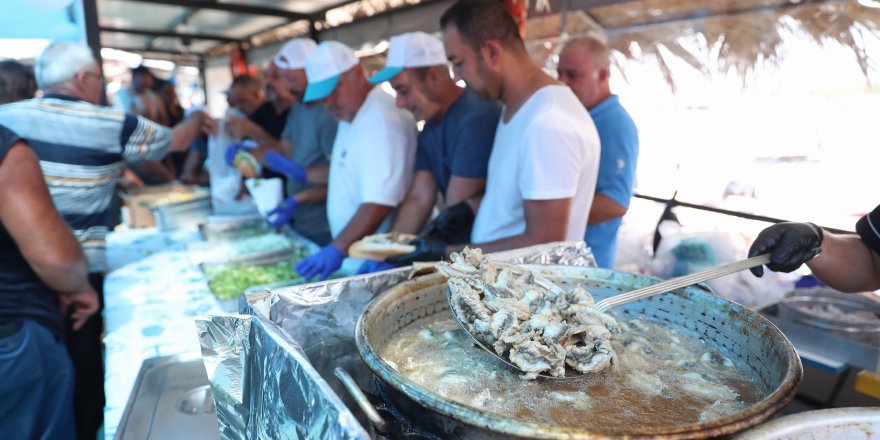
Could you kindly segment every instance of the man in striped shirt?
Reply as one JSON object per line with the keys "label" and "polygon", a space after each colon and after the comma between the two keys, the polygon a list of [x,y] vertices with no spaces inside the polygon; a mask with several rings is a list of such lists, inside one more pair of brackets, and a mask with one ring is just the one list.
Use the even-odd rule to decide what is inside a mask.
{"label": "man in striped shirt", "polygon": [[[791,272],[806,263],[815,277],[835,289],[847,292],[870,291],[880,289],[880,205],[862,218],[856,223],[857,235],[849,234],[832,234],[811,223],[781,223],[769,227],[759,234],[749,251],[749,257],[769,253],[771,261],[767,266],[770,270],[781,272]],[[764,267],[752,268],[754,275],[762,276]]]}
{"label": "man in striped shirt", "polygon": [[[106,270],[105,251],[109,204],[126,164],[146,160],[160,161],[169,151],[183,151],[201,132],[214,130],[213,121],[204,113],[198,112],[171,130],[144,118],[99,105],[104,92],[101,71],[89,48],[85,46],[66,42],[56,42],[47,47],[37,61],[35,72],[38,85],[43,92],[43,97],[0,106],[0,123],[15,132],[28,143],[36,154],[55,205],[80,242],[89,262],[90,279],[103,304],[103,274]],[[94,438],[103,420],[103,371],[101,355],[102,318],[100,312],[87,322],[82,331],[71,334],[68,344],[76,373],[75,405],[78,436],[82,438]]]}

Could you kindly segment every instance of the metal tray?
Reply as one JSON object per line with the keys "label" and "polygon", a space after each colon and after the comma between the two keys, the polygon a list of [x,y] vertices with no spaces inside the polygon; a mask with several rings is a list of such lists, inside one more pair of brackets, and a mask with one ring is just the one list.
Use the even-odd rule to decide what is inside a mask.
{"label": "metal tray", "polygon": [[116,433],[115,440],[159,439],[163,440],[220,439],[219,426],[208,378],[201,356],[196,353],[148,359],[143,363]]}
{"label": "metal tray", "polygon": [[[190,253],[191,261],[201,267],[206,266],[228,265],[233,264],[251,264],[258,265],[262,262],[275,260],[276,261],[290,257],[297,249],[300,243],[294,242],[292,247],[244,253],[230,254],[218,254],[214,245],[220,242],[197,242],[188,244],[186,247]],[[301,246],[308,251],[310,251],[309,246]]]}
{"label": "metal tray", "polygon": [[[231,262],[206,262],[199,264],[199,268],[208,280],[208,285],[223,310],[227,312],[238,312],[238,299],[221,299],[216,295],[212,281],[208,275],[208,268],[218,268],[238,266],[247,266],[252,267],[273,265],[288,260],[290,264],[294,264],[291,258],[291,251],[287,249],[285,253],[272,253],[260,254],[243,260],[239,260]],[[249,286],[238,294],[244,294],[262,291],[273,286],[277,286],[281,285],[286,286],[301,284],[298,279],[292,279],[288,280],[283,280],[275,283],[259,284]]]}
{"label": "metal tray", "polygon": [[872,371],[880,370],[880,338],[876,335],[839,335],[818,327],[796,322],[780,316],[778,303],[758,311],[780,329],[789,339],[795,347],[800,356],[814,365],[829,371],[839,373],[848,365]]}
{"label": "metal tray", "polygon": [[209,221],[198,225],[200,234],[206,242],[223,241],[245,238],[269,233],[271,229],[261,217],[251,217],[250,218],[231,220],[232,221],[213,222]]}
{"label": "metal tray", "polygon": [[196,227],[206,219],[211,212],[211,201],[209,196],[200,196],[192,199],[178,202],[150,206],[159,229],[164,231]]}
{"label": "metal tray", "polygon": [[810,411],[778,418],[736,436],[734,440],[757,440],[778,439],[801,440],[826,439],[866,439],[873,438],[880,430],[880,408],[855,408],[838,408]]}
{"label": "metal tray", "polygon": [[808,308],[833,308],[842,313],[866,312],[875,316],[880,316],[880,302],[854,294],[848,294],[825,288],[796,290],[789,293],[779,303],[779,316],[794,322],[823,329],[835,334],[847,337],[853,337],[871,342],[877,342],[880,338],[880,319],[873,321],[853,321],[835,317],[833,313],[822,315],[810,313]]}

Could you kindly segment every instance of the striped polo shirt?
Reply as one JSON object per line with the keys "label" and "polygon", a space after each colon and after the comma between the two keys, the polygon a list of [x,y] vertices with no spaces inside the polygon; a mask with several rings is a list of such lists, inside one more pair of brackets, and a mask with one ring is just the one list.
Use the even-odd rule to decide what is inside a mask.
{"label": "striped polo shirt", "polygon": [[171,130],[137,115],[126,114],[112,108],[95,105],[62,95],[47,95],[43,97],[0,106],[0,124],[4,125],[26,140],[39,159],[43,174],[57,209],[68,223],[81,244],[89,262],[91,272],[106,272],[105,239],[108,229],[108,208],[126,162],[132,163],[144,160],[161,160],[168,150],[172,136]]}
{"label": "striped polo shirt", "polygon": [[856,230],[865,244],[876,253],[880,255],[880,204],[875,209],[859,220],[856,225]]}

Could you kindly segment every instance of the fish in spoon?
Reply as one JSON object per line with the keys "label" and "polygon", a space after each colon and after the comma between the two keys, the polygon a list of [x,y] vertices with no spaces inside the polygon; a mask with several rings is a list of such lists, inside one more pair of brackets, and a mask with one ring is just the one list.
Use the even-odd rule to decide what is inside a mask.
{"label": "fish in spoon", "polygon": [[486,260],[479,249],[466,249],[461,253],[451,255],[451,263],[441,263],[437,268],[449,278],[446,288],[447,299],[456,320],[479,346],[523,373],[526,380],[539,377],[560,378],[576,376],[583,373],[599,371],[611,365],[615,357],[611,342],[611,333],[621,331],[614,318],[597,310],[592,296],[582,288],[564,289],[524,268]]}

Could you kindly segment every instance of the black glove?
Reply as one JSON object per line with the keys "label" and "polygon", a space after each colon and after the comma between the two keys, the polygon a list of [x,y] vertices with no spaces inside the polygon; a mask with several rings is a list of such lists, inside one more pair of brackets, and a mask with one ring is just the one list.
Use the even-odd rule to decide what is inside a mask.
{"label": "black glove", "polygon": [[[798,223],[788,222],[773,225],[767,228],[760,233],[751,247],[748,254],[749,258],[763,254],[770,253],[770,263],[766,265],[770,270],[778,272],[792,272],[806,262],[818,255],[824,236],[821,228],[811,223]],[[763,267],[759,266],[750,269],[753,274],[759,277],[763,276]]]}
{"label": "black glove", "polygon": [[471,227],[474,221],[475,216],[473,211],[467,202],[463,201],[440,212],[436,218],[427,225],[425,237],[442,241],[446,243],[453,243],[457,239]]}
{"label": "black glove", "polygon": [[408,243],[417,247],[415,251],[409,254],[397,257],[385,259],[387,263],[397,266],[405,266],[410,265],[414,262],[419,261],[427,261],[436,262],[444,259],[447,246],[446,242],[430,238],[419,238]]}

